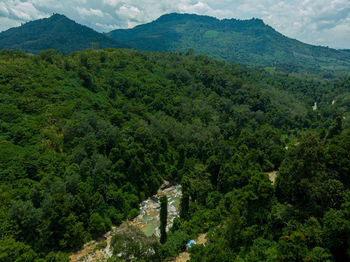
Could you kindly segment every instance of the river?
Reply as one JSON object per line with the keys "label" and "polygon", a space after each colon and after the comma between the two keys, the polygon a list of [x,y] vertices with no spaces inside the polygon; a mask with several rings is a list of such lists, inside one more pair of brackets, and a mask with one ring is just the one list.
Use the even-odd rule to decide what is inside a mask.
{"label": "river", "polygon": [[[160,207],[159,198],[165,194],[168,198],[168,214],[167,231],[172,225],[174,220],[179,214],[180,199],[182,195],[181,190],[181,186],[177,185],[171,185],[166,181],[158,190],[157,194],[143,201],[140,205],[140,214],[131,221],[126,221],[122,223],[140,228],[146,236],[150,236],[154,235],[160,238],[159,223],[159,211]],[[112,251],[109,244],[111,239],[118,231],[118,227],[113,227],[111,231],[107,232],[100,241],[91,241],[85,245],[81,250],[71,255],[69,260],[72,262],[84,262],[107,261],[112,256],[113,250]],[[100,245],[106,241],[106,246],[102,247]]]}

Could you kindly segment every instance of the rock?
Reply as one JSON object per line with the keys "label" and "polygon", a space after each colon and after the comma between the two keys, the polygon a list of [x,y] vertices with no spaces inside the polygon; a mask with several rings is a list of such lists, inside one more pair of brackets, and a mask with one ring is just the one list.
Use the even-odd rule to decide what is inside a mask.
{"label": "rock", "polygon": [[164,183],[160,186],[160,190],[163,190],[169,187],[170,185],[169,181],[164,181]]}

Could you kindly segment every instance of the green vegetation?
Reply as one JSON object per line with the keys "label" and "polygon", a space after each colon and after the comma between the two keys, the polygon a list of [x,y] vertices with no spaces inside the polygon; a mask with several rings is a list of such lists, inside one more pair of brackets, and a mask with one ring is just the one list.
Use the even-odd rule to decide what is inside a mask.
{"label": "green vegetation", "polygon": [[309,45],[287,37],[279,33],[259,19],[243,20],[229,19],[219,20],[213,17],[174,13],[165,15],[148,24],[140,25],[132,29],[120,29],[104,34],[99,33],[85,26],[79,24],[62,15],[55,14],[49,18],[42,19],[26,23],[19,27],[13,28],[0,33],[0,49],[22,50],[28,53],[37,54],[41,51],[48,49],[58,50],[65,54],[90,48],[96,49],[111,48],[132,48],[145,51],[161,51],[186,53],[190,49],[198,54],[204,54],[214,58],[231,62],[246,64],[250,66],[266,68],[266,70],[291,73],[296,72],[300,73],[311,72],[320,72],[324,70],[342,72],[348,72],[350,65],[350,50],[337,50],[324,47]]}
{"label": "green vegetation", "polygon": [[94,251],[100,250],[106,248],[107,246],[107,242],[105,241],[102,242],[97,244],[95,248],[94,247]]}
{"label": "green vegetation", "polygon": [[160,243],[164,244],[166,242],[167,236],[166,228],[167,224],[168,210],[167,205],[168,207],[168,200],[166,196],[162,196],[160,199],[160,235],[161,233],[160,239]]}
{"label": "green vegetation", "polygon": [[163,246],[162,244],[161,253],[161,257],[165,258],[172,257],[176,257],[178,253],[179,253],[185,250],[185,247],[189,239],[189,236],[184,232],[178,230],[174,232],[170,232],[167,236],[167,240],[166,242]]}
{"label": "green vegetation", "polygon": [[146,237],[137,227],[128,227],[119,229],[119,232],[113,237],[111,241],[111,245],[113,248],[113,252],[114,256],[108,260],[108,262],[137,261],[152,261],[157,262],[161,261],[160,252],[160,245],[158,241],[155,237]]}
{"label": "green vegetation", "polygon": [[208,38],[213,38],[218,37],[219,33],[218,31],[210,30],[209,30],[205,32],[204,36]]}
{"label": "green vegetation", "polygon": [[197,246],[191,250],[191,261],[348,261],[350,257],[349,234],[350,225],[349,208],[349,182],[348,178],[349,158],[349,146],[350,134],[348,132],[337,135],[323,143],[313,135],[307,135],[303,137],[298,145],[289,149],[285,158],[280,167],[275,188],[268,184],[267,177],[251,177],[247,185],[226,194],[219,204],[221,208],[215,210],[216,215],[227,213],[227,218],[222,227],[211,228],[209,242],[205,247]]}
{"label": "green vegetation", "polygon": [[48,49],[53,49],[61,51],[64,54],[89,48],[125,48],[127,46],[87,27],[79,24],[62,15],[55,14],[49,18],[46,18],[26,23],[19,27],[12,28],[6,31],[0,33],[0,49],[22,50],[29,53],[37,54],[41,51]]}
{"label": "green vegetation", "polygon": [[215,58],[238,63],[243,63],[256,66],[266,66],[273,67],[274,70],[286,72],[302,72],[306,70],[326,70],[348,71],[350,64],[350,53],[345,50],[337,50],[326,47],[312,46],[287,37],[279,33],[259,19],[243,20],[229,19],[219,20],[213,17],[174,13],[165,15],[154,21],[148,24],[140,25],[132,29],[121,29],[115,30],[107,34],[109,36],[130,46],[139,50],[156,51],[187,52],[188,49],[193,48],[197,54],[204,54]]}
{"label": "green vegetation", "polygon": [[[176,181],[182,184],[184,195],[181,205],[181,218],[176,219],[165,243],[161,246],[155,238],[146,237],[135,229],[127,229],[112,241],[115,256],[110,261],[137,259],[147,261],[165,260],[183,250],[187,240],[196,238],[199,233],[208,232],[209,243],[204,247],[199,245],[191,249],[191,261],[349,261],[349,196],[350,147],[349,120],[350,104],[339,98],[350,85],[350,79],[330,78],[307,79],[280,73],[271,73],[261,70],[257,71],[215,60],[202,55],[184,54],[151,53],[128,50],[105,49],[76,52],[63,56],[58,52],[47,50],[36,56],[10,51],[0,51],[0,261],[66,261],[69,253],[80,248],[85,242],[97,237],[124,220],[137,216],[139,202],[156,193],[163,180]],[[272,185],[266,172],[279,170],[276,185]],[[318,102],[318,110],[312,111],[312,105]],[[122,259],[117,256],[124,244]]]}

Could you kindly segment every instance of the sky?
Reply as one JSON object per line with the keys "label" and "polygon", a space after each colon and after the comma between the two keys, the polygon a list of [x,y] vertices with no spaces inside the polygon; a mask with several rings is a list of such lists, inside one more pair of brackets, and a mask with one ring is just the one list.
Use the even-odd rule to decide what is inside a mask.
{"label": "sky", "polygon": [[273,27],[278,31],[287,36],[310,44],[326,46],[334,48],[345,48],[350,49],[350,0],[0,0],[0,31],[20,25],[25,22],[51,16],[54,13],[63,14],[81,24],[86,25],[100,32],[108,32],[114,29],[125,28],[131,28],[137,25],[153,21],[163,14],[175,12],[182,13],[190,13],[213,16],[220,19],[227,18],[245,19],[260,18],[267,24]]}

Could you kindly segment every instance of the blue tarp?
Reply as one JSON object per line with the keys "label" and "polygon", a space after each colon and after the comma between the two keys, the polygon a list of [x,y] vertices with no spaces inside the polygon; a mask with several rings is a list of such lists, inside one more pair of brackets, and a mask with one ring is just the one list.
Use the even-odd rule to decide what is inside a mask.
{"label": "blue tarp", "polygon": [[196,242],[193,240],[191,240],[185,245],[190,248],[195,245],[196,245]]}

